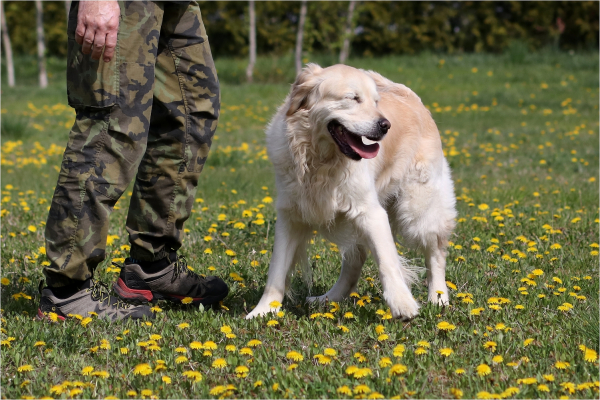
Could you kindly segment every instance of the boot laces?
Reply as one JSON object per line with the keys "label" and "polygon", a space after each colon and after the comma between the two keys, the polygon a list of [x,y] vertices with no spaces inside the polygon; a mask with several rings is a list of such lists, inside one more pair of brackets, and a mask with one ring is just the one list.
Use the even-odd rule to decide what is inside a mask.
{"label": "boot laces", "polygon": [[188,276],[193,278],[197,280],[199,277],[198,275],[187,267],[187,259],[183,256],[178,256],[175,264],[173,276],[171,282],[173,282],[181,275],[187,274]]}
{"label": "boot laces", "polygon": [[101,282],[97,281],[93,281],[93,285],[90,289],[92,298],[97,301],[104,302],[106,301],[109,306],[111,305],[118,309],[127,309],[132,305],[126,303],[119,299],[109,295],[109,289],[107,285]]}

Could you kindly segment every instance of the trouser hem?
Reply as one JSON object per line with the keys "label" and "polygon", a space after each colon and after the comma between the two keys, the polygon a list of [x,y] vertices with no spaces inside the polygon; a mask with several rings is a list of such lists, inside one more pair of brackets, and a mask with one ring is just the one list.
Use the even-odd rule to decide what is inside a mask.
{"label": "trouser hem", "polygon": [[130,257],[135,259],[141,261],[151,262],[158,261],[168,256],[170,252],[168,249],[164,248],[156,253],[152,253],[146,249],[142,247],[138,246],[134,244],[131,244]]}

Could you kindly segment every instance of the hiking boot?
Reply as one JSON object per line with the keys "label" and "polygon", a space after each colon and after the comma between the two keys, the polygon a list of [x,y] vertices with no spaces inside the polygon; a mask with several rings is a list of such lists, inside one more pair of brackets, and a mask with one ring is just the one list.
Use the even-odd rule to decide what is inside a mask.
{"label": "hiking boot", "polygon": [[141,266],[139,261],[128,258],[123,266],[118,266],[121,270],[119,278],[113,287],[118,296],[122,299],[141,303],[160,300],[162,299],[177,303],[181,303],[183,299],[190,298],[194,305],[202,304],[206,306],[219,302],[226,297],[229,291],[227,284],[221,279],[214,276],[202,277],[190,270],[184,257],[178,257],[173,253],[168,258]]}
{"label": "hiking boot", "polygon": [[[153,319],[154,315],[148,306],[144,305],[139,306],[135,306],[128,304],[117,298],[109,295],[109,290],[107,286],[100,282],[89,279],[80,284],[82,286],[75,287],[65,296],[58,294],[66,291],[62,288],[55,289],[48,287],[41,289],[43,280],[40,284],[41,299],[38,314],[39,319],[49,318],[55,322],[57,318],[64,321],[66,317],[78,315],[84,318],[90,316],[91,311],[96,313],[99,318],[108,318],[114,321],[128,318],[135,319],[147,318],[148,319]],[[56,314],[56,316],[50,314],[52,313]]]}

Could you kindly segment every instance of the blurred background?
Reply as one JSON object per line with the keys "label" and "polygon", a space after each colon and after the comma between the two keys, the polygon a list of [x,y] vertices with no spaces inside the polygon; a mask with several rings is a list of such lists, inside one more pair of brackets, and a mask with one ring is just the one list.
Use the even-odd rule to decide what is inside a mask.
{"label": "blurred background", "polygon": [[[513,58],[523,58],[530,52],[547,50],[573,52],[599,49],[598,2],[589,1],[469,2],[444,2],[424,1],[418,2],[322,1],[306,2],[274,1],[200,1],[201,8],[215,60],[232,59],[218,70],[220,81],[234,84],[252,80],[259,83],[280,83],[293,81],[298,65],[310,60],[329,65],[352,58],[370,58],[423,53],[452,54],[475,53],[509,54]],[[46,69],[50,75],[62,71],[67,50],[66,23],[70,1],[4,1],[2,23],[3,83],[7,83],[7,56],[19,59],[15,79],[17,84],[34,78],[44,85],[44,78],[32,71]]]}

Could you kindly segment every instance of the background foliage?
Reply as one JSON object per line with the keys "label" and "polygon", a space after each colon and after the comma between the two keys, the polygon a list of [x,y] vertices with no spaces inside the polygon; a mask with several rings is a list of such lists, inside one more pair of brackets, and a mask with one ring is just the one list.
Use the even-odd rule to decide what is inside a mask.
{"label": "background foliage", "polygon": [[[574,50],[598,47],[599,5],[593,1],[521,2],[494,1],[488,2],[365,2],[358,3],[354,17],[354,34],[351,53],[357,56],[379,56],[393,54],[412,54],[427,50],[437,52],[459,53],[464,52],[502,52],[514,41],[523,42],[530,51],[550,46],[564,50]],[[244,1],[200,1],[214,56],[244,57],[248,52],[248,3]],[[300,2],[274,1],[258,1],[256,5],[258,53],[283,55],[294,49]],[[344,1],[324,2],[309,2],[304,44],[304,50],[309,53],[338,53],[343,39],[342,34],[348,3]],[[8,1],[4,6],[15,54],[35,54],[35,4],[31,2]],[[66,14],[64,1],[44,1],[44,25],[49,55],[66,56]],[[557,24],[558,17],[565,23],[564,31],[560,33]]]}

